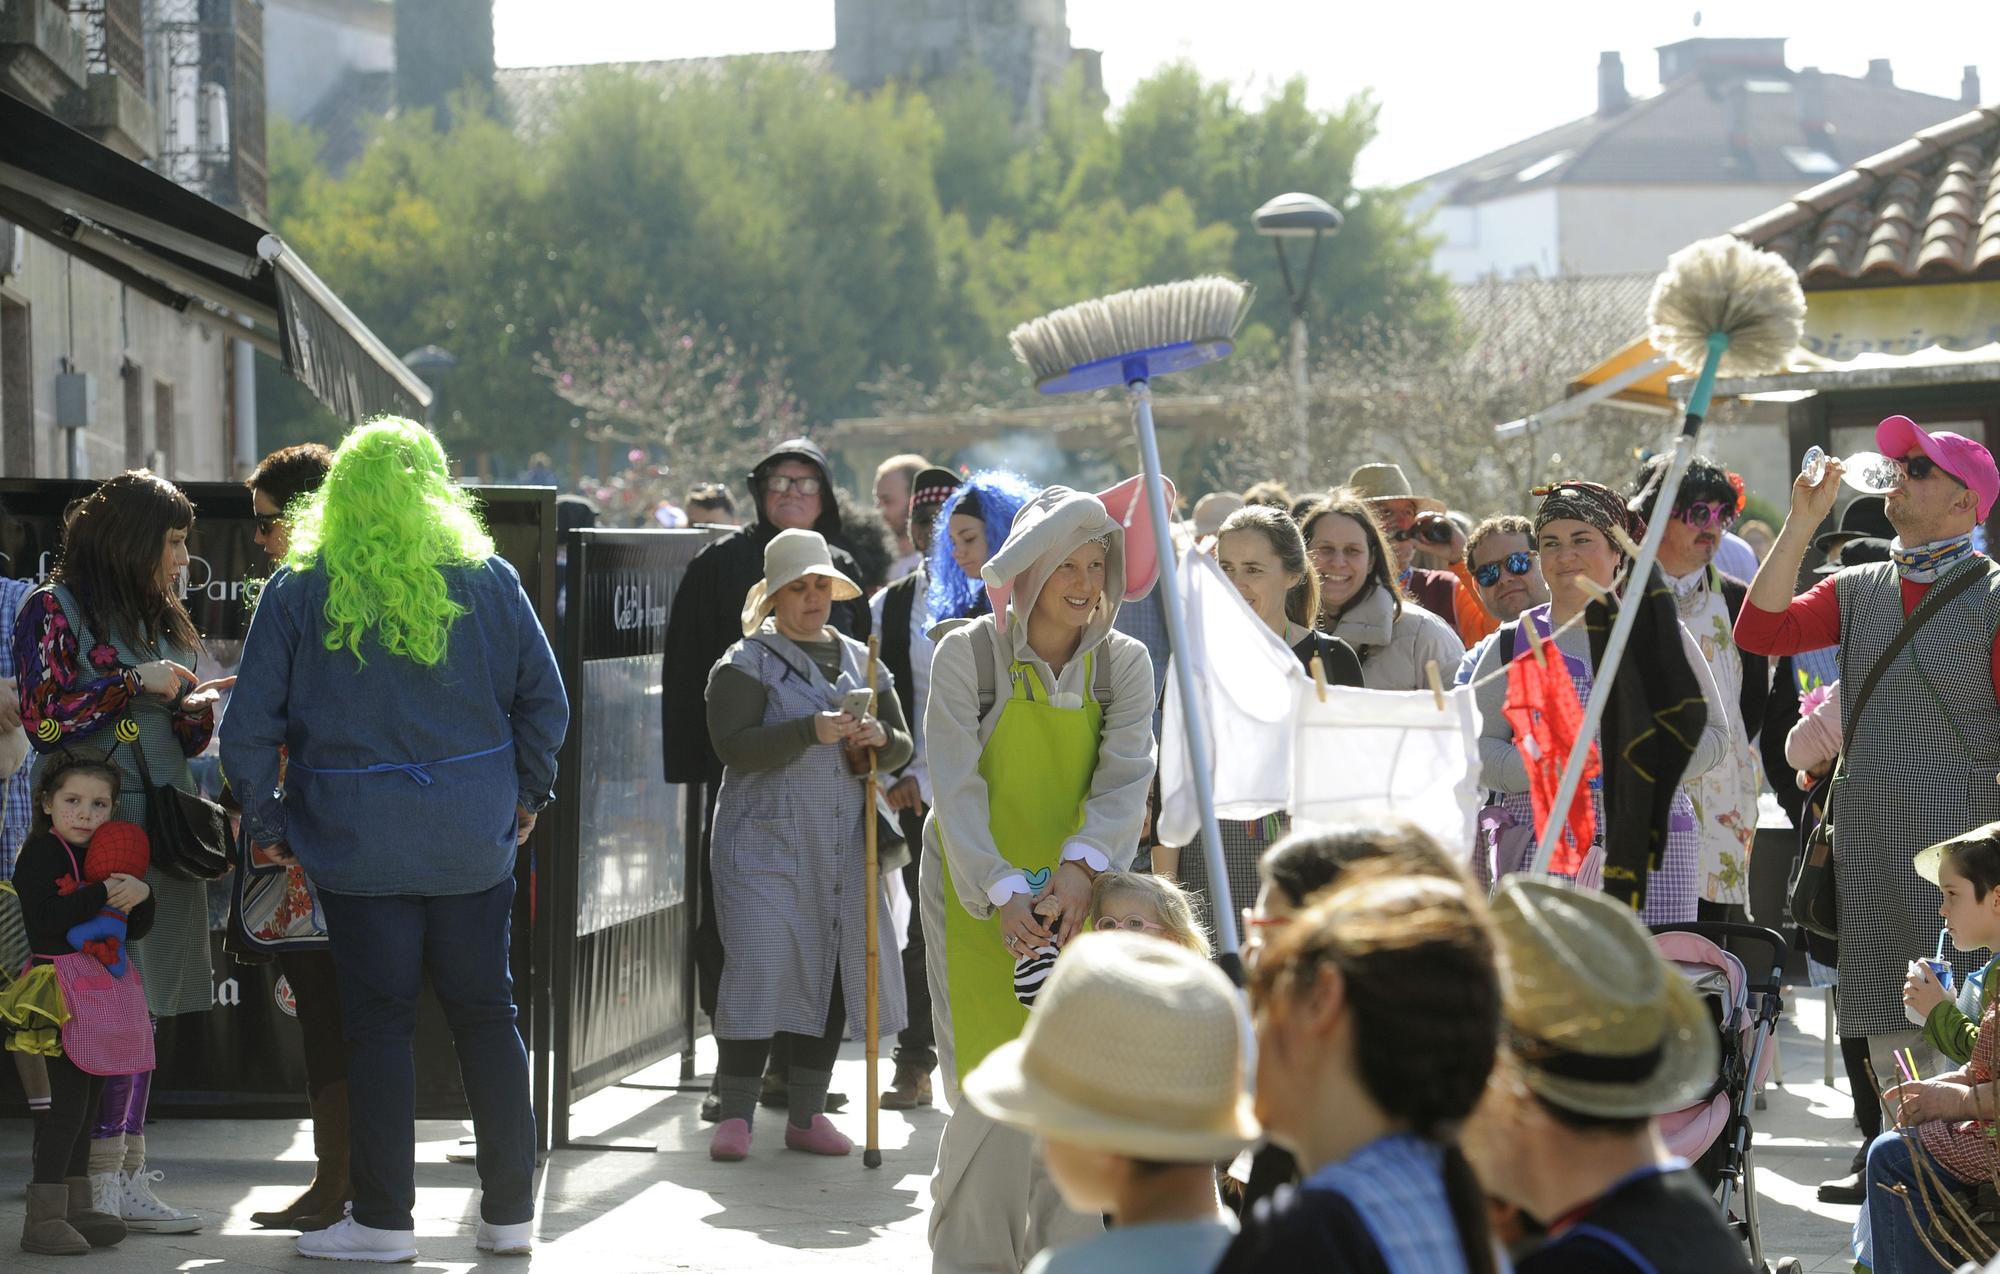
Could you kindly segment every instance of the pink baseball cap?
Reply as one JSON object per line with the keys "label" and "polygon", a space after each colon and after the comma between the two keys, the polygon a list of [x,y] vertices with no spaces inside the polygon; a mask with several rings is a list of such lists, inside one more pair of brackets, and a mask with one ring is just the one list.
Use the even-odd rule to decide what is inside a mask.
{"label": "pink baseball cap", "polygon": [[1987,448],[1971,439],[1952,432],[1928,433],[1906,416],[1896,415],[1883,420],[1876,429],[1876,447],[1884,455],[1894,460],[1906,456],[1914,445],[1943,470],[1960,480],[1978,498],[1978,515],[1982,521],[1987,518],[2000,494],[2000,472]]}

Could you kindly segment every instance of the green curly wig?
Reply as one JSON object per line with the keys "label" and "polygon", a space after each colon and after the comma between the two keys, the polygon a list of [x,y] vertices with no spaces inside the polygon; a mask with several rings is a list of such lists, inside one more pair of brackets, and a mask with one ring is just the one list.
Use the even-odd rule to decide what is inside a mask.
{"label": "green curly wig", "polygon": [[493,554],[495,547],[469,494],[452,480],[443,448],[428,429],[405,418],[382,415],[352,430],[338,447],[323,485],[296,505],[286,566],[296,573],[325,569],[328,583],[325,646],[329,650],[349,649],[363,663],[363,638],[370,633],[387,652],[431,668],[444,660],[451,625],[465,610],[450,595],[440,567],[480,563]]}

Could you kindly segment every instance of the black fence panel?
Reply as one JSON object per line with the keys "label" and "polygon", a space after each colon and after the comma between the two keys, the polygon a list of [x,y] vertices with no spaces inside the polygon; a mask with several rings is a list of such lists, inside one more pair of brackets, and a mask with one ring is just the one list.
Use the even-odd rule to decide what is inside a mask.
{"label": "black fence panel", "polygon": [[717,534],[711,531],[579,530],[566,536],[561,651],[573,717],[562,760],[555,832],[558,858],[546,926],[551,964],[554,1082],[554,1145],[569,1145],[569,1104],[674,1053],[686,1053],[694,1041],[691,944],[696,908],[686,788],[663,780],[660,687],[667,615],[688,564]]}
{"label": "black fence panel", "polygon": [[[276,963],[240,964],[221,950],[229,912],[229,878],[209,886],[214,1002],[207,1012],[162,1020],[152,1104],[159,1113],[304,1115],[306,1108],[302,1051],[289,989]],[[276,569],[255,541],[250,492],[235,483],[180,483],[196,510],[182,595],[205,645],[198,673],[204,680],[235,672],[258,584]],[[554,492],[550,488],[477,488],[497,551],[514,565],[551,634],[556,611]],[[96,488],[90,481],[0,479],[0,573],[42,582],[57,559],[64,510]],[[465,1109],[457,1064],[441,1009],[426,987],[417,1022],[417,1098],[424,1117],[461,1117]],[[536,997],[537,969],[531,958],[536,850],[552,837],[538,830],[518,858],[512,963],[517,999],[524,1009],[524,1036],[546,1035],[527,1010]],[[190,764],[205,792],[217,795],[221,781],[213,744]],[[18,1087],[13,1066],[0,1066],[0,1093]]]}

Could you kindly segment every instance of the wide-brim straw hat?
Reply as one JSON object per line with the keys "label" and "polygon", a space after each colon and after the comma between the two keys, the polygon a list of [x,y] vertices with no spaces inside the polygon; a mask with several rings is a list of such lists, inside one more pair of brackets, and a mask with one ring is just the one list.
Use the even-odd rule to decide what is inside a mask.
{"label": "wide-brim straw hat", "polygon": [[1989,845],[2000,841],[2000,821],[1980,826],[1960,835],[1918,851],[1913,860],[1913,870],[1923,879],[1934,885],[1938,885],[1942,858],[1946,850],[1962,845]]}
{"label": "wide-brim straw hat", "polygon": [[1089,932],[1067,947],[1041,991],[1022,1035],[991,1052],[963,1081],[963,1093],[982,1114],[1027,1132],[1086,1148],[1135,1158],[1178,1163],[1215,1162],[1231,1159],[1260,1135],[1244,1080],[1248,1024],[1233,987],[1216,967],[1184,948],[1155,936]]}
{"label": "wide-brim straw hat", "polygon": [[743,635],[754,635],[774,607],[777,593],[788,585],[808,575],[819,575],[831,579],[833,600],[837,602],[861,597],[863,590],[834,565],[829,548],[823,536],[812,530],[788,529],[778,533],[766,546],[764,552],[764,576],[747,593],[741,616]]}
{"label": "wide-brim straw hat", "polygon": [[1345,485],[1365,502],[1409,501],[1415,504],[1420,512],[1444,513],[1448,509],[1444,502],[1435,498],[1416,495],[1400,465],[1392,463],[1372,463],[1359,466],[1351,473]]}
{"label": "wide-brim straw hat", "polygon": [[1715,1027],[1701,1001],[1629,908],[1600,894],[1519,876],[1506,879],[1493,895],[1492,914],[1504,948],[1509,981],[1508,1040],[1528,1087],[1547,1102],[1571,1112],[1604,1118],[1642,1118],[1674,1110],[1706,1096],[1718,1075],[1720,1051]]}

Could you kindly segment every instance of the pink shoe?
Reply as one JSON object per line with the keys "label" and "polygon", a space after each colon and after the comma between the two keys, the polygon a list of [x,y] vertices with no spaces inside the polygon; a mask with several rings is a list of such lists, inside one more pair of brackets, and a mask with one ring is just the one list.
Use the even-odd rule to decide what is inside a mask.
{"label": "pink shoe", "polygon": [[751,1146],[751,1127],[748,1121],[738,1118],[723,1121],[718,1124],[711,1140],[710,1156],[713,1161],[736,1162],[747,1159]]}
{"label": "pink shoe", "polygon": [[802,1129],[788,1120],[786,1125],[785,1144],[788,1149],[824,1156],[846,1156],[853,1150],[853,1141],[843,1134],[823,1115],[814,1115],[810,1126]]}

